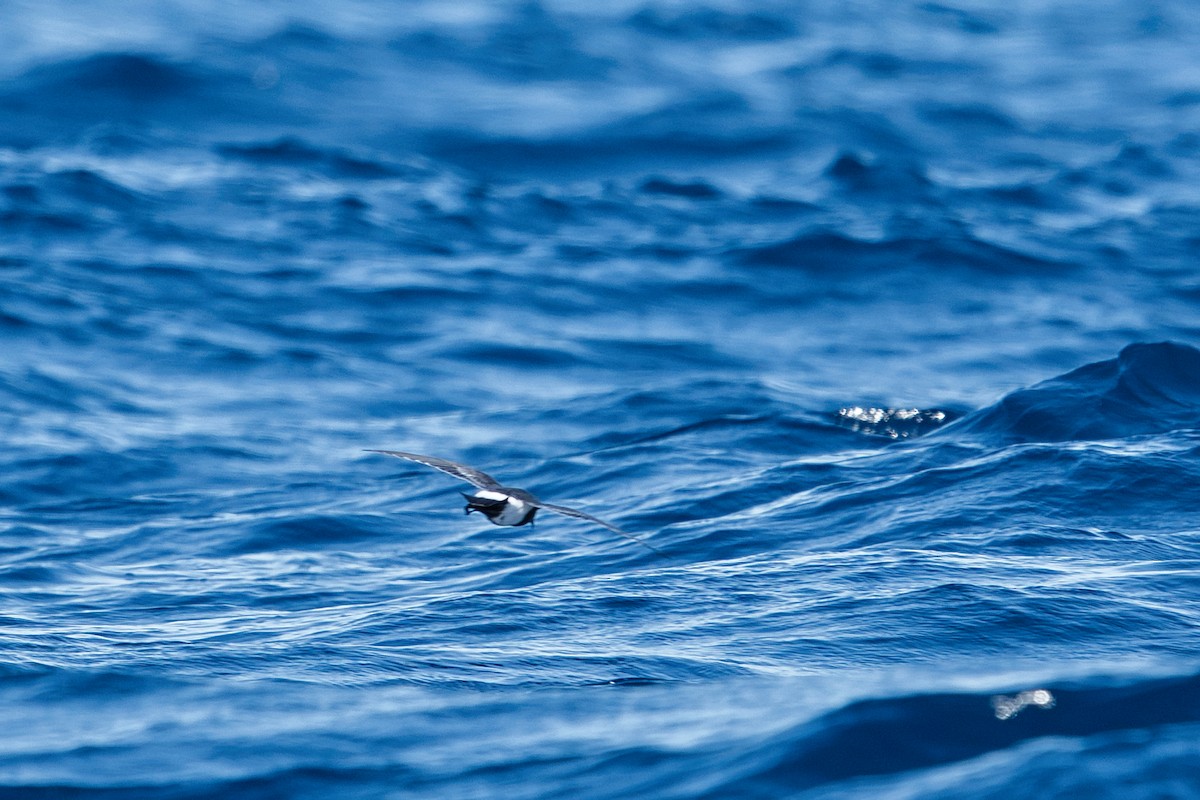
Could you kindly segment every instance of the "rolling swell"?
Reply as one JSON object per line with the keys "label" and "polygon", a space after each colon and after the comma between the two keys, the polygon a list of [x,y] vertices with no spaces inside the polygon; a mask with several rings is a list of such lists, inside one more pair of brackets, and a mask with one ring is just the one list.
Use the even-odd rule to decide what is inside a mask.
{"label": "rolling swell", "polygon": [[945,268],[965,268],[982,272],[1032,272],[1055,268],[1069,268],[1070,264],[1057,264],[1012,251],[966,236],[940,241],[923,237],[918,239],[903,237],[877,242],[858,241],[833,232],[818,231],[785,241],[730,253],[735,260],[749,266],[772,266],[806,268],[818,273],[839,273],[850,262],[861,268],[882,272],[912,264]]}
{"label": "rolling swell", "polygon": [[999,404],[975,414],[960,425],[963,429],[991,436],[1029,442],[1048,442],[1113,439],[1180,431],[1193,431],[1200,427],[1200,351],[1179,342],[1128,345],[1116,358],[1084,366],[1058,378],[1006,396]]}
{"label": "rolling swell", "polygon": [[[1022,746],[1026,742],[1053,737],[1065,743],[1059,748],[1085,764],[1103,755],[1088,750],[1123,733],[1178,726],[1178,731],[1194,731],[1200,723],[1200,686],[1195,675],[1122,684],[1048,689],[1053,705],[1050,709],[1032,708],[1010,719],[999,719],[993,712],[993,696],[974,694],[923,695],[864,701],[844,707],[775,739],[764,751],[748,758],[768,762],[762,769],[719,787],[705,796],[773,797],[783,792],[816,787],[863,776],[876,776],[872,783],[875,791],[889,786],[884,776],[939,767]],[[970,785],[960,779],[950,785],[959,792],[970,792]]]}
{"label": "rolling swell", "polygon": [[215,111],[218,106],[210,92],[211,85],[208,77],[185,65],[176,64],[155,55],[117,52],[90,55],[79,59],[38,66],[10,81],[0,95],[0,108],[4,108],[7,121],[0,128],[6,138],[21,147],[32,147],[35,140],[28,138],[36,132],[38,142],[79,135],[90,126],[104,123],[145,124],[154,116],[177,113],[186,108],[190,114],[202,103]]}

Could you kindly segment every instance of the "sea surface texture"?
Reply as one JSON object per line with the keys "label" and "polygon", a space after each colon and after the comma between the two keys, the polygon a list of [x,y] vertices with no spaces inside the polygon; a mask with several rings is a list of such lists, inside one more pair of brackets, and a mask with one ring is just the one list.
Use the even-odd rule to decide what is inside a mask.
{"label": "sea surface texture", "polygon": [[[3,800],[654,799],[1199,798],[1200,785],[1200,6],[1193,2],[720,2],[313,2],[0,0],[0,796]],[[366,449],[395,449],[451,458],[625,528],[651,548],[579,519],[542,512],[533,526],[497,527],[465,509],[455,477]]]}

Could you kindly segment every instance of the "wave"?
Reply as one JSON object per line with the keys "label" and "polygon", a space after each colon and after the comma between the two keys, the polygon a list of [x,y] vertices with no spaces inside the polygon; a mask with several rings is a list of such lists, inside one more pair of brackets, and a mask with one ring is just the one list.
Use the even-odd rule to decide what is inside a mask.
{"label": "wave", "polygon": [[[1200,726],[1200,676],[1193,674],[1055,681],[1013,694],[951,690],[885,694],[839,703],[813,716],[813,689],[804,679],[774,682],[722,675],[728,694],[659,678],[615,679],[563,690],[446,693],[415,686],[382,686],[371,692],[305,682],[207,683],[111,671],[37,667],[4,667],[5,699],[30,704],[54,696],[56,713],[95,710],[98,696],[110,725],[121,725],[120,745],[96,746],[95,726],[56,731],[63,721],[55,716],[27,720],[31,734],[20,751],[28,768],[0,778],[0,790],[16,796],[185,798],[214,796],[374,796],[402,785],[422,796],[461,796],[484,777],[491,788],[502,777],[505,796],[544,797],[547,786],[570,787],[572,797],[603,798],[642,796],[711,798],[848,797],[886,788],[891,796],[967,796],[981,774],[995,797],[1047,796],[1029,789],[1030,776],[1057,769],[1051,797],[1082,796],[1104,776],[1117,783],[1168,785],[1154,768],[1194,767],[1194,738]],[[149,782],[133,768],[150,756],[185,753]],[[999,713],[1006,702],[1024,696],[1035,698],[1016,714]],[[495,666],[481,654],[474,665],[480,672]],[[434,672],[447,667],[436,657],[425,666]],[[71,765],[94,762],[95,772]]]}
{"label": "wave", "polygon": [[1005,396],[1001,401],[962,420],[951,430],[1002,440],[1021,442],[1055,442],[1112,439],[1200,428],[1200,350],[1179,342],[1132,344],[1123,349],[1116,358],[1089,364],[1063,375]]}
{"label": "wave", "polygon": [[91,96],[96,92],[133,100],[163,99],[194,90],[205,83],[202,78],[185,66],[173,64],[157,56],[132,53],[102,53],[31,70],[18,85],[24,84],[27,91],[48,92],[67,92],[74,96]]}
{"label": "wave", "polygon": [[[1049,685],[1038,691],[1043,702],[1007,717],[998,710],[1013,698],[981,693],[924,694],[859,701],[838,709],[773,738],[755,753],[742,754],[747,761],[762,764],[755,771],[732,780],[706,796],[784,796],[787,792],[866,777],[913,773],[1017,748],[1024,743],[1058,737],[1079,741],[1123,731],[1140,731],[1167,736],[1166,726],[1200,724],[1200,674],[1085,686]],[[1087,781],[1085,770],[1079,780]]]}
{"label": "wave", "polygon": [[[137,119],[152,111],[157,114],[168,108],[184,111],[211,88],[210,79],[191,68],[154,55],[129,53],[100,53],[80,58],[37,66],[11,80],[0,93],[0,107],[6,111],[14,134],[44,130],[52,141],[67,132],[78,134],[81,126],[124,119]],[[26,144],[42,143],[34,138]]]}
{"label": "wave", "polygon": [[736,12],[710,7],[666,7],[650,5],[641,9],[628,19],[628,24],[645,33],[662,38],[694,42],[709,39],[743,41],[775,41],[797,35],[797,23],[791,16],[755,10]]}
{"label": "wave", "polygon": [[855,274],[865,271],[885,273],[908,269],[926,271],[932,267],[964,269],[995,275],[1043,274],[1048,271],[1061,271],[1074,265],[1069,263],[1053,261],[982,240],[962,231],[946,236],[901,236],[872,241],[855,238],[834,230],[816,229],[784,240],[727,250],[726,255],[733,263],[748,267],[786,267],[818,274],[839,275],[852,269]]}
{"label": "wave", "polygon": [[269,142],[245,144],[225,144],[217,146],[217,152],[225,156],[267,166],[273,165],[314,169],[326,174],[354,179],[382,179],[410,175],[413,171],[380,159],[370,159],[354,155],[337,148],[315,146],[297,137],[287,136]]}
{"label": "wave", "polygon": [[266,119],[275,124],[297,124],[307,110],[301,102],[284,107],[276,95],[257,89],[249,75],[197,60],[186,60],[155,53],[105,52],[38,65],[9,80],[0,93],[0,141],[26,150],[66,142],[83,142],[98,152],[140,151],[162,144],[159,134],[176,143],[180,137],[206,133],[219,137],[246,128],[261,130]]}

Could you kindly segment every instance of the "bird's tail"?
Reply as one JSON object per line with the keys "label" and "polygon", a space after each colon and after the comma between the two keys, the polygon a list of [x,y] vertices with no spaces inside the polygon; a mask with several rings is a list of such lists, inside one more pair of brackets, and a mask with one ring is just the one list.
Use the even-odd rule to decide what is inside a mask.
{"label": "bird's tail", "polygon": [[467,515],[475,511],[479,511],[486,515],[490,512],[497,512],[508,501],[501,499],[494,499],[475,496],[464,492],[460,492],[467,501],[464,511]]}

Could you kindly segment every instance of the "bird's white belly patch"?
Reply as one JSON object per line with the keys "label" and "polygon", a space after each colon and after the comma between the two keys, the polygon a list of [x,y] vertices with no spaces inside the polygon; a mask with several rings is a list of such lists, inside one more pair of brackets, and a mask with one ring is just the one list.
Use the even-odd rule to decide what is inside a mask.
{"label": "bird's white belly patch", "polygon": [[492,522],[499,525],[516,525],[524,519],[530,510],[530,506],[520,499],[498,492],[490,490],[484,490],[476,493],[477,497],[493,500],[503,500],[507,502],[500,514],[492,518]]}
{"label": "bird's white belly patch", "polygon": [[527,515],[529,508],[525,503],[514,499],[510,501],[497,520],[507,525],[515,525],[521,522]]}

